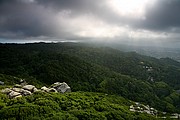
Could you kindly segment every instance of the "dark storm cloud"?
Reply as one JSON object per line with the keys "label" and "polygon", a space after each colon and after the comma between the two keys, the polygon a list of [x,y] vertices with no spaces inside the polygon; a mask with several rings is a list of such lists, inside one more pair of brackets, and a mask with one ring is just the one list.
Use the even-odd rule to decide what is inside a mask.
{"label": "dark storm cloud", "polygon": [[138,26],[136,27],[141,27],[145,29],[155,30],[162,31],[171,30],[173,32],[178,31],[179,33],[180,21],[180,13],[179,15],[180,9],[180,1],[178,0],[157,0],[155,4],[153,6],[149,7],[147,7],[146,12],[146,16],[145,14],[146,19],[142,21],[135,23]]}
{"label": "dark storm cloud", "polygon": [[[89,15],[94,17],[104,22],[109,25],[115,25],[119,27],[125,26],[129,26],[133,30],[142,29],[144,30],[163,32],[179,33],[180,23],[180,13],[179,15],[180,7],[180,0],[157,0],[153,6],[147,6],[145,13],[145,19],[136,18],[131,16],[124,16],[119,14],[111,9],[106,2],[109,0],[0,0],[0,38],[5,38],[9,37],[14,38],[23,38],[45,36],[50,37],[71,38],[78,39],[78,36],[73,34],[77,29],[73,30],[72,26],[67,23],[62,23],[57,20],[57,16],[64,11],[71,11],[68,15],[68,20],[75,19],[80,16]],[[83,27],[86,29],[86,26]]]}
{"label": "dark storm cloud", "polygon": [[[112,24],[119,24],[119,22],[122,22],[124,18],[121,18],[105,5],[104,0],[97,0],[99,1],[91,0],[92,1],[86,0],[34,0],[34,2],[30,2],[30,0],[1,0],[0,3],[0,31],[3,32],[10,32],[26,36],[36,36],[43,35],[47,36],[51,35],[53,36],[55,32],[53,28],[56,26],[54,22],[56,22],[53,18],[59,11],[66,10],[71,10],[72,13],[70,17],[76,17],[82,15],[91,14],[99,18]],[[123,21],[127,21],[127,18],[126,20]],[[64,35],[62,30],[63,35]]]}
{"label": "dark storm cloud", "polygon": [[[37,1],[29,0],[1,0],[0,3],[0,36],[3,37],[22,37],[49,36],[53,36],[57,33],[55,27],[57,26],[55,22],[58,22],[53,18],[56,16],[57,12],[64,10],[70,10],[74,13],[70,15],[72,16],[71,17],[80,15],[82,14],[93,13],[99,9],[96,5],[97,1],[96,3],[88,1],[82,0],[35,0]],[[64,32],[62,27],[62,30],[58,30],[59,34],[59,36],[63,35],[68,34]],[[102,2],[102,0],[99,0],[99,3]],[[71,35],[69,32],[69,37]]]}
{"label": "dark storm cloud", "polygon": [[39,36],[53,36],[55,32],[53,28],[54,27],[55,27],[53,16],[54,15],[51,10],[48,10],[43,7],[43,6],[35,4],[37,3],[29,0],[1,0],[0,3],[0,35],[3,37],[13,37],[29,37],[34,36],[32,37]]}

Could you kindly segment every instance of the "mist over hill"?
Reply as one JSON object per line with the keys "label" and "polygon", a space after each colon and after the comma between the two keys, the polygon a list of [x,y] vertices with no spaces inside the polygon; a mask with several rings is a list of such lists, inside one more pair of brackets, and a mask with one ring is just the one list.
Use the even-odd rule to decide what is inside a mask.
{"label": "mist over hill", "polygon": [[131,42],[133,41],[114,40],[106,41],[100,40],[98,41],[87,41],[87,43],[92,44],[95,46],[104,46],[113,48],[121,51],[128,52],[135,52],[142,55],[154,57],[159,59],[160,58],[170,58],[179,62],[180,62],[180,50],[178,42],[175,46],[175,44],[168,43],[163,45],[160,43],[155,43],[139,41]]}

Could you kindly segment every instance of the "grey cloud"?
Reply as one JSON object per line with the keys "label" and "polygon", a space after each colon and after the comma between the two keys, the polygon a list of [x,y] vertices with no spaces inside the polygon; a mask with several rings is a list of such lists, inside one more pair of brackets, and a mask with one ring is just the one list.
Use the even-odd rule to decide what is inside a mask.
{"label": "grey cloud", "polygon": [[115,24],[120,25],[125,24],[129,24],[135,20],[130,17],[132,16],[127,17],[123,16],[118,16],[120,15],[116,13],[110,8],[109,8],[105,2],[109,0],[37,0],[38,4],[46,6],[48,9],[48,7],[53,8],[58,11],[63,9],[68,10],[68,9],[72,11],[71,17],[75,17],[79,15],[90,14],[92,14],[98,18],[102,19],[104,21],[109,23],[110,24]]}
{"label": "grey cloud", "polygon": [[145,14],[146,19],[142,21],[140,21],[136,23],[136,27],[138,27],[151,30],[163,31],[176,32],[172,30],[176,30],[173,28],[179,28],[180,26],[180,13],[179,15],[180,7],[180,1],[178,0],[157,0],[155,4],[153,6],[149,7],[147,7],[146,12],[146,16]]}
{"label": "grey cloud", "polygon": [[145,13],[145,20],[143,19],[133,18],[130,16],[121,16],[116,13],[109,8],[107,6],[104,2],[106,0],[67,0],[51,0],[53,1],[47,0],[38,0],[38,3],[42,5],[49,6],[50,6],[59,10],[60,9],[68,9],[72,10],[73,15],[72,13],[71,17],[84,14],[90,13],[98,17],[104,21],[110,23],[108,24],[123,25],[128,25],[133,28],[136,29],[143,29],[159,31],[164,31],[168,30],[171,32],[175,32],[171,30],[173,29],[174,31],[174,27],[179,27],[180,25],[180,13],[179,15],[180,7],[180,1],[178,0],[156,0],[155,4],[151,6],[147,6]]}
{"label": "grey cloud", "polygon": [[53,36],[55,32],[54,29],[55,26],[53,17],[54,17],[53,11],[49,10],[48,10],[42,6],[35,3],[31,3],[23,2],[19,0],[15,0],[11,2],[7,0],[8,1],[1,1],[0,8],[0,34],[3,38],[4,33],[7,33],[5,36],[9,33],[12,34],[17,34],[17,38],[19,34],[21,37],[40,36]]}
{"label": "grey cloud", "polygon": [[[32,37],[39,36],[56,36],[57,33],[55,28],[57,27],[55,18],[57,13],[63,10],[71,10],[72,12],[71,16],[69,17],[75,17],[79,15],[87,14],[91,14],[96,15],[96,12],[103,11],[103,10],[104,9],[98,7],[99,3],[103,3],[103,0],[99,0],[98,2],[95,1],[77,0],[34,0],[34,2],[26,2],[29,0],[1,0],[0,3],[0,36],[3,37],[7,37],[9,33],[9,37],[17,35],[17,37],[29,37],[34,36]],[[65,28],[66,30],[65,25],[60,25],[58,26],[63,28],[62,29],[58,29],[58,36],[65,37],[75,37],[70,33],[66,33]],[[102,10],[98,10],[98,9],[102,9]],[[100,12],[100,14],[104,14],[102,13]]]}
{"label": "grey cloud", "polygon": [[134,30],[139,29],[143,29],[157,32],[164,32],[179,33],[180,23],[180,13],[179,15],[180,7],[180,0],[159,0],[152,6],[147,7],[145,14],[145,20],[137,18],[133,18],[130,16],[122,16],[118,14],[108,7],[105,3],[106,0],[0,0],[0,38],[5,37],[3,38],[10,37],[18,37],[16,38],[25,37],[34,37],[43,36],[52,37],[56,36],[57,37],[75,39],[79,39],[78,36],[73,35],[70,30],[69,26],[62,23],[58,24],[58,34],[57,31],[57,23],[56,17],[58,13],[64,10],[69,10],[72,12],[69,16],[70,19],[76,18],[76,17],[88,14],[92,15],[106,23],[112,25],[123,26],[127,25]]}

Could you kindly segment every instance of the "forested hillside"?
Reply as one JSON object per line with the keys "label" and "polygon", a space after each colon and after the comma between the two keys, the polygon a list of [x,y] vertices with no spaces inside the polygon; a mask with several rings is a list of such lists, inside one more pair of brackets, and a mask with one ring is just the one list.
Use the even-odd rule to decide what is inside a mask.
{"label": "forested hillside", "polygon": [[97,92],[118,95],[130,100],[141,102],[145,104],[149,105],[161,111],[174,112],[180,112],[180,94],[176,91],[180,89],[180,63],[172,60],[168,58],[158,59],[150,57],[140,55],[134,52],[123,52],[111,48],[94,46],[90,44],[74,43],[35,43],[33,44],[0,44],[0,81],[4,81],[6,85],[12,85],[18,82],[20,78],[24,79],[28,82],[37,86],[49,85],[57,81],[62,82],[68,83],[71,87],[73,92],[79,91],[90,92]]}
{"label": "forested hillside", "polygon": [[36,120],[42,119],[45,120],[76,120],[80,119],[85,120],[91,120],[98,119],[96,120],[113,119],[119,120],[126,119],[145,119],[156,119],[152,115],[137,113],[130,112],[129,109],[130,101],[121,97],[116,96],[112,95],[106,95],[102,93],[80,92],[71,92],[73,93],[59,95],[59,94],[54,93],[56,94],[50,93],[52,94],[44,93],[37,93],[33,95],[24,97],[23,98],[10,100],[5,96],[0,96],[1,100],[0,105],[0,115],[1,113],[0,119],[8,119],[25,120],[23,119]]}

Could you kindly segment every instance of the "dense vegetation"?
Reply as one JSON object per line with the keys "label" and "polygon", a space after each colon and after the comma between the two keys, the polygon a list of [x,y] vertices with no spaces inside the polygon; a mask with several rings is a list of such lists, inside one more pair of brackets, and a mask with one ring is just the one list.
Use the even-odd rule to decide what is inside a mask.
{"label": "dense vegetation", "polygon": [[[72,43],[63,43],[53,44],[38,43],[36,44],[0,44],[0,80],[5,82],[5,84],[11,85],[17,82],[20,78],[26,79],[28,82],[37,86],[49,85],[57,81],[61,82],[65,82],[69,84],[74,92],[79,91],[98,92],[111,94],[115,94],[122,97],[147,104],[157,109],[162,111],[173,112],[180,112],[180,94],[175,91],[180,90],[180,63],[167,58],[161,59],[156,59],[151,57],[143,56],[133,52],[126,53],[114,49],[103,47],[94,47],[88,44]],[[102,116],[106,116],[104,113]],[[68,115],[70,114],[68,111]],[[78,116],[72,115],[76,117]],[[152,68],[149,70],[147,69]]]}
{"label": "dense vegetation", "polygon": [[21,98],[9,100],[6,96],[0,94],[0,116],[1,114],[0,119],[18,119],[16,120],[25,119],[31,119],[38,120],[36,119],[58,120],[65,119],[70,120],[75,120],[79,119],[84,120],[97,119],[95,120],[114,119],[118,120],[127,119],[132,119],[136,120],[143,119],[155,119],[155,117],[146,114],[129,112],[131,111],[127,110],[129,109],[130,102],[122,97],[118,97],[113,95],[106,95],[101,93],[81,92],[74,92],[66,94],[50,93],[52,94],[39,92],[33,95]]}

